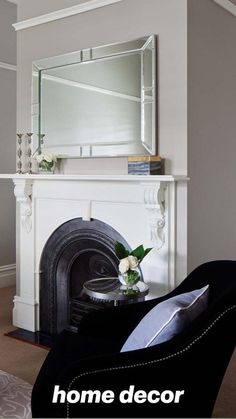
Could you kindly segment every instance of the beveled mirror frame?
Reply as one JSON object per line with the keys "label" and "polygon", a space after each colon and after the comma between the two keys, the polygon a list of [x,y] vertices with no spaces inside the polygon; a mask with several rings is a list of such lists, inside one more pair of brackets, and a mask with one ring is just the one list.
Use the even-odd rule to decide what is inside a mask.
{"label": "beveled mirror frame", "polygon": [[[33,139],[33,146],[34,154],[43,152],[50,152],[61,158],[104,157],[124,156],[133,155],[157,155],[156,123],[157,119],[156,110],[156,72],[157,66],[156,62],[157,58],[157,40],[155,35],[148,36],[126,42],[119,43],[79,50],[75,52],[39,60],[33,62],[32,103],[32,125],[34,134]],[[63,66],[80,63],[91,62],[112,57],[116,57],[135,53],[141,54],[141,95],[140,99],[141,107],[141,111],[140,130],[141,138],[137,140],[137,150],[128,151],[130,147],[127,141],[127,150],[123,146],[120,152],[120,143],[102,144],[104,152],[97,154],[93,152],[98,144],[79,145],[70,145],[61,147],[60,145],[52,150],[47,144],[47,139],[42,131],[41,126],[42,103],[41,96],[42,77],[43,71]],[[145,85],[144,68],[144,54],[147,49],[151,50],[151,85]],[[149,114],[149,120],[147,120],[147,104],[152,108]],[[145,128],[151,132],[148,143],[147,139],[147,134]]]}

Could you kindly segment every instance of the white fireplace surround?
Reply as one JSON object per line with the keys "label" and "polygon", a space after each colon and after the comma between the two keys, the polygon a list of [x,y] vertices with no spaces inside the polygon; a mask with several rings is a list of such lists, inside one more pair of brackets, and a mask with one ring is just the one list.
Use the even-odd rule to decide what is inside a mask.
{"label": "white fireplace surround", "polygon": [[13,324],[18,327],[32,331],[40,330],[39,317],[40,303],[39,299],[40,279],[40,260],[45,244],[53,232],[63,223],[79,216],[90,223],[91,218],[105,222],[120,233],[132,248],[142,243],[145,247],[153,247],[152,251],[144,260],[141,265],[144,279],[150,286],[149,299],[164,293],[176,286],[186,276],[186,237],[187,225],[185,203],[179,211],[176,198],[176,192],[180,189],[185,190],[187,178],[182,176],[141,176],[119,175],[108,176],[104,175],[40,175],[1,175],[1,178],[12,178],[15,186],[14,191],[17,203],[17,256],[16,254],[17,287],[13,311]]}

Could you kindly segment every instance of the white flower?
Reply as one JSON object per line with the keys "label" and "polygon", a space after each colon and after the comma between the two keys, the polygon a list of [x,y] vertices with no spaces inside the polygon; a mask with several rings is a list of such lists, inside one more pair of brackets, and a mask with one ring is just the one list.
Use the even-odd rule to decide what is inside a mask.
{"label": "white flower", "polygon": [[129,256],[128,257],[128,258],[130,269],[134,269],[138,266],[139,262],[137,257],[131,255]]}
{"label": "white flower", "polygon": [[36,157],[37,162],[40,163],[43,161],[45,161],[49,163],[56,162],[57,160],[56,156],[52,154],[38,154]]}
{"label": "white flower", "polygon": [[128,257],[121,259],[119,265],[119,271],[121,274],[125,274],[130,268],[130,264],[128,258]]}
{"label": "white flower", "polygon": [[53,162],[53,155],[51,154],[46,154],[48,155],[44,155],[44,160],[50,163]]}
{"label": "white flower", "polygon": [[43,161],[44,159],[44,155],[42,154],[38,154],[36,157],[37,162],[39,163]]}

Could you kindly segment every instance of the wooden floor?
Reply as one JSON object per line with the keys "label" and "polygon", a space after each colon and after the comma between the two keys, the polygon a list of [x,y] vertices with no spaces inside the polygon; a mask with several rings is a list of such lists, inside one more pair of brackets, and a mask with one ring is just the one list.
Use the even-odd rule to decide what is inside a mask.
{"label": "wooden floor", "polygon": [[[14,339],[4,335],[6,333],[14,329],[12,325],[12,302],[15,291],[13,287],[0,289],[0,369],[17,376],[32,384],[33,384],[37,376],[39,370],[48,352],[48,351],[39,347],[23,342]],[[218,418],[236,418],[236,351],[235,351],[232,358],[224,379],[215,407],[213,417]]]}
{"label": "wooden floor", "polygon": [[0,291],[0,363],[0,369],[17,376],[32,384],[34,383],[40,368],[48,352],[47,350],[28,344],[6,336],[4,334],[14,329],[12,325],[12,308],[13,304],[12,302],[15,291],[13,287],[8,288],[1,288]]}

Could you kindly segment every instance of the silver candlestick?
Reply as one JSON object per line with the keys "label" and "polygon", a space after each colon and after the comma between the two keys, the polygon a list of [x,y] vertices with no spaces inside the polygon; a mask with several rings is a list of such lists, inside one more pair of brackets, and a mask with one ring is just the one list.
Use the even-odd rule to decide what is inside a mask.
{"label": "silver candlestick", "polygon": [[28,159],[28,163],[27,166],[28,168],[27,172],[28,174],[32,174],[32,137],[33,133],[26,133],[27,137],[27,146],[26,155]]}
{"label": "silver candlestick", "polygon": [[38,147],[35,153],[37,152],[37,154],[42,154],[42,147],[44,143],[44,140],[45,134],[37,134],[38,138]]}
{"label": "silver candlestick", "polygon": [[22,133],[17,133],[17,156],[18,160],[17,161],[17,172],[18,174],[22,174],[23,173],[22,170],[22,138],[24,134]]}
{"label": "silver candlestick", "polygon": [[45,134],[40,134],[40,145],[43,145],[44,144],[44,140]]}

